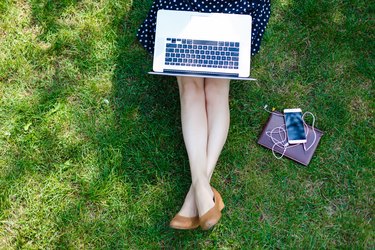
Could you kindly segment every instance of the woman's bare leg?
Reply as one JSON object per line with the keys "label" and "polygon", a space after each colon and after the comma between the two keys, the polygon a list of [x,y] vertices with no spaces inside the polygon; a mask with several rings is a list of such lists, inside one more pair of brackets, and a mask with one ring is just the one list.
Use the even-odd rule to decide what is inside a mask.
{"label": "woman's bare leg", "polygon": [[179,84],[181,107],[181,117],[183,136],[189,160],[191,174],[193,195],[195,196],[196,207],[199,214],[203,214],[209,210],[214,204],[212,198],[213,194],[209,182],[207,174],[207,157],[206,155],[208,134],[205,91],[203,78],[183,77],[178,77],[177,79]]}
{"label": "woman's bare leg", "polygon": [[[229,92],[229,80],[223,79],[205,79],[204,82],[205,107],[206,117],[207,140],[205,152],[206,162],[205,167],[207,176],[209,182],[221,151],[225,143],[227,137],[229,126],[229,104],[228,100]],[[191,186],[179,214],[183,216],[190,217],[198,215],[197,206],[195,198],[193,186]],[[181,79],[178,79],[180,85]],[[180,90],[181,92],[181,85]]]}
{"label": "woman's bare leg", "polygon": [[207,78],[205,81],[206,105],[207,112],[208,126],[207,160],[207,173],[210,180],[219,157],[227,138],[229,127],[230,122],[229,101],[229,91],[230,79],[218,79]]}

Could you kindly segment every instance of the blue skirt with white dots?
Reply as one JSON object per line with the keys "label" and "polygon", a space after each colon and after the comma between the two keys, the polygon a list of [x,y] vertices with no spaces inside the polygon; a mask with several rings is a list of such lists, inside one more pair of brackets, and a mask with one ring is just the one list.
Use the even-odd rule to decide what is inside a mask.
{"label": "blue skirt with white dots", "polygon": [[259,51],[261,40],[270,16],[270,0],[154,0],[153,4],[145,20],[138,29],[137,36],[140,42],[147,51],[152,54],[154,50],[155,29],[156,23],[156,14],[159,9],[179,10],[203,12],[230,13],[235,14],[247,14],[252,16],[252,35],[251,54],[254,55]]}

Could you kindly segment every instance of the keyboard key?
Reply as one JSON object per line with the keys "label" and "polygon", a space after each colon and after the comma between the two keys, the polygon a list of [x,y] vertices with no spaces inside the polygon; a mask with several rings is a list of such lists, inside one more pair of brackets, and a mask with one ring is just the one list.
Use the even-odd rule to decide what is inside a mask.
{"label": "keyboard key", "polygon": [[239,48],[231,47],[229,49],[230,52],[239,52]]}
{"label": "keyboard key", "polygon": [[217,45],[217,41],[213,41],[201,40],[193,40],[194,45],[195,44],[204,45],[210,45],[215,46]]}

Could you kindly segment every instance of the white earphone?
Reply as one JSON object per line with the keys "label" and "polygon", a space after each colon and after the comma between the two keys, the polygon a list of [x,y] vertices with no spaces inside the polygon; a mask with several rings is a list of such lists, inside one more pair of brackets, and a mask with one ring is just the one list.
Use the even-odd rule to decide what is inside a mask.
{"label": "white earphone", "polygon": [[[291,145],[288,143],[287,136],[285,128],[285,125],[277,127],[274,128],[270,131],[266,131],[266,135],[271,139],[274,144],[272,148],[273,156],[274,154],[275,158],[280,159],[285,155],[286,150],[297,146],[301,144],[295,144]],[[316,141],[316,133],[314,128],[315,122],[315,116],[310,112],[305,112],[302,117],[306,133],[306,138],[308,135],[310,130],[304,119],[305,115],[311,115],[313,119],[311,127],[314,137],[313,141],[307,148],[306,145],[309,142],[303,143],[303,147],[305,151],[309,151]],[[264,110],[272,114],[272,113],[276,115],[284,117],[284,115],[282,114],[276,113],[267,109],[268,105],[264,105]],[[275,155],[277,152],[275,150],[276,147],[278,147],[283,150],[283,151],[280,156]],[[278,135],[278,139],[276,136],[274,135]]]}

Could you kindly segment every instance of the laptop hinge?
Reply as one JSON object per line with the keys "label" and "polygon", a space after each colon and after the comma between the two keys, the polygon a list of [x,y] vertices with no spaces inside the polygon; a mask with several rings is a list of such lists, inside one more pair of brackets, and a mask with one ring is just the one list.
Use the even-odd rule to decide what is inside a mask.
{"label": "laptop hinge", "polygon": [[222,73],[216,72],[198,71],[180,70],[174,70],[164,69],[163,72],[166,73],[186,74],[189,75],[193,74],[196,75],[206,75],[213,76],[230,77],[239,77],[239,74],[233,73]]}

